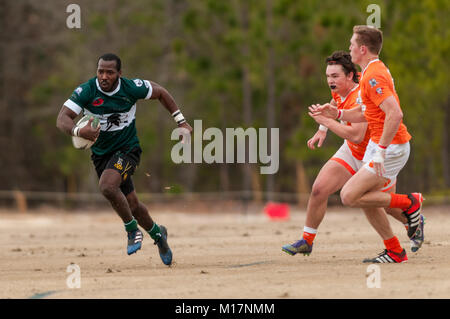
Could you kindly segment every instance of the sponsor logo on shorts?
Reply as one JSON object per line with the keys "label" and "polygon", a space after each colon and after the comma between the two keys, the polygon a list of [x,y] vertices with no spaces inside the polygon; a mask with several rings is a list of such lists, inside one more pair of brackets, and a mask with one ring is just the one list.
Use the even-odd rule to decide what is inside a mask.
{"label": "sponsor logo on shorts", "polygon": [[122,163],[123,165],[123,159],[121,158],[119,158],[117,162],[114,165],[115,168],[119,170],[122,170],[123,168]]}

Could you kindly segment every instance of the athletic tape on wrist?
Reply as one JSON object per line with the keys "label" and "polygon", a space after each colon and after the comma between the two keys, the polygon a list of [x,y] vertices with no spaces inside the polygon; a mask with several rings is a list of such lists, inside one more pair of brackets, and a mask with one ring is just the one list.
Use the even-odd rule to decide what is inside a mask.
{"label": "athletic tape on wrist", "polygon": [[80,137],[79,136],[79,132],[80,128],[78,126],[74,126],[72,129],[72,136]]}
{"label": "athletic tape on wrist", "polygon": [[376,150],[372,160],[376,163],[384,163],[385,157],[385,155],[386,149],[384,148],[380,145],[378,145],[378,148]]}
{"label": "athletic tape on wrist", "polygon": [[186,122],[186,121],[183,115],[180,110],[178,110],[171,114],[174,118],[174,119],[177,123],[179,125],[185,122]]}
{"label": "athletic tape on wrist", "polygon": [[319,128],[320,131],[322,131],[326,132],[328,129],[326,126],[322,125],[320,125]]}

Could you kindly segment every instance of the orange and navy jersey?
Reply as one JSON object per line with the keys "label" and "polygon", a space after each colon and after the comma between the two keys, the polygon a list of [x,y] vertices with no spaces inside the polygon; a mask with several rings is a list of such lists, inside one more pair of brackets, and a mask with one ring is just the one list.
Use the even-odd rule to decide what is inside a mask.
{"label": "orange and navy jersey", "polygon": [[[378,59],[377,59],[370,62],[362,73],[360,84],[360,96],[362,100],[362,110],[368,123],[371,134],[371,138],[373,142],[378,143],[382,135],[385,121],[385,114],[379,106],[385,99],[391,96],[394,96],[400,108],[400,102],[397,94],[395,90],[394,81],[388,69],[384,63]],[[408,132],[406,127],[402,121],[397,132],[392,141],[391,144],[402,144],[407,142],[411,139],[411,135]]]}
{"label": "orange and navy jersey", "polygon": [[[357,99],[359,95],[359,86],[357,86],[344,98],[335,92],[331,92],[333,98],[336,103],[338,109],[351,109],[358,106]],[[359,160],[363,159],[367,144],[370,138],[370,134],[369,129],[367,129],[363,141],[360,143],[356,144],[349,141],[346,141],[354,157]],[[343,121],[341,122],[351,127],[351,123]]]}

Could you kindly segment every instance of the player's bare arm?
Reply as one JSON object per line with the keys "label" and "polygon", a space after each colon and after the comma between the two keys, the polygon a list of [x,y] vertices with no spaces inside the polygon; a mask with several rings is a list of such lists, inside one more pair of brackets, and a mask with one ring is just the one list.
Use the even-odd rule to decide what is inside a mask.
{"label": "player's bare arm", "polygon": [[379,142],[377,150],[373,160],[374,164],[374,170],[378,176],[382,176],[385,171],[384,162],[386,149],[390,144],[397,132],[403,117],[403,114],[397,102],[393,96],[390,96],[383,101],[379,106],[381,110],[385,113],[385,120],[383,128],[383,132]]}
{"label": "player's bare arm", "polygon": [[383,101],[379,106],[385,114],[385,120],[383,129],[383,133],[380,139],[379,144],[387,147],[390,144],[399,128],[400,125],[403,118],[403,114],[394,96],[390,96]]}
{"label": "player's bare arm", "polygon": [[327,117],[319,115],[313,117],[316,122],[327,127],[337,135],[342,138],[348,140],[353,143],[357,144],[362,142],[364,138],[367,127],[367,122],[361,123],[353,123],[351,126],[343,124],[337,121]]}
{"label": "player's bare arm", "polygon": [[[73,135],[72,132],[73,128],[75,125],[74,120],[77,116],[77,114],[66,106],[62,106],[62,107],[58,115],[57,120],[56,126],[63,132],[69,135]],[[90,119],[88,124],[79,130],[79,136],[93,141],[96,140],[100,132],[100,125],[98,128],[94,128],[90,125],[93,119]]]}
{"label": "player's bare arm", "polygon": [[160,102],[171,114],[180,109],[178,107],[176,104],[174,99],[166,89],[160,85],[152,81],[150,81],[153,90],[150,99],[158,99]]}
{"label": "player's bare arm", "polygon": [[321,147],[326,137],[326,131],[322,130],[318,130],[314,135],[314,136],[307,141],[307,144],[308,148],[313,149],[315,149],[315,145],[317,142],[317,147]]}
{"label": "player's bare arm", "polygon": [[309,115],[313,117],[318,115],[322,115],[329,118],[333,119],[337,119],[353,123],[357,123],[366,122],[361,106],[356,107],[348,110],[340,110],[335,106],[334,106],[329,103],[322,105],[313,105],[309,107]]}
{"label": "player's bare arm", "polygon": [[[308,140],[307,143],[308,148],[313,149],[315,149],[315,145],[317,142],[317,147],[321,147],[326,137],[327,131],[327,127],[323,126],[320,126],[316,133],[315,133],[313,137]],[[334,106],[338,106],[337,105],[334,99],[331,99],[330,104]]]}
{"label": "player's bare arm", "polygon": [[[158,84],[152,81],[150,81],[151,84],[153,89],[152,94],[150,99],[158,99],[163,106],[172,114],[179,110],[178,106],[176,105],[175,101],[168,91],[165,88]],[[189,134],[193,130],[191,126],[186,122],[188,121],[185,121],[177,125],[180,127],[186,128],[189,132]]]}

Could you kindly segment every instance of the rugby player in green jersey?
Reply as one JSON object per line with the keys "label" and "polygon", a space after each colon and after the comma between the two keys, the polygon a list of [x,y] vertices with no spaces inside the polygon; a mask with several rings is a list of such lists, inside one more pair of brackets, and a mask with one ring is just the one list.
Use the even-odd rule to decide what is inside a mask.
{"label": "rugby player in green jersey", "polygon": [[[136,102],[140,99],[158,99],[163,106],[171,113],[177,123],[178,127],[185,128],[186,135],[182,138],[188,138],[192,128],[186,121],[173,98],[166,89],[154,82],[140,79],[128,79],[122,76],[120,58],[114,54],[109,53],[103,55],[98,59],[97,70],[97,76],[79,86],[61,108],[57,120],[57,127],[64,133],[78,136],[94,141],[91,158],[99,178],[99,187],[101,192],[105,196],[124,223],[128,238],[127,254],[132,254],[141,248],[143,236],[137,225],[147,231],[158,247],[160,256],[165,265],[170,265],[172,261],[172,252],[167,243],[167,228],[157,224],[151,218],[145,205],[138,200],[131,177],[140,161],[141,150],[137,135],[135,122]],[[100,124],[98,128],[87,125],[80,129],[75,130],[74,120],[82,111],[84,115],[91,115],[99,118]]]}

